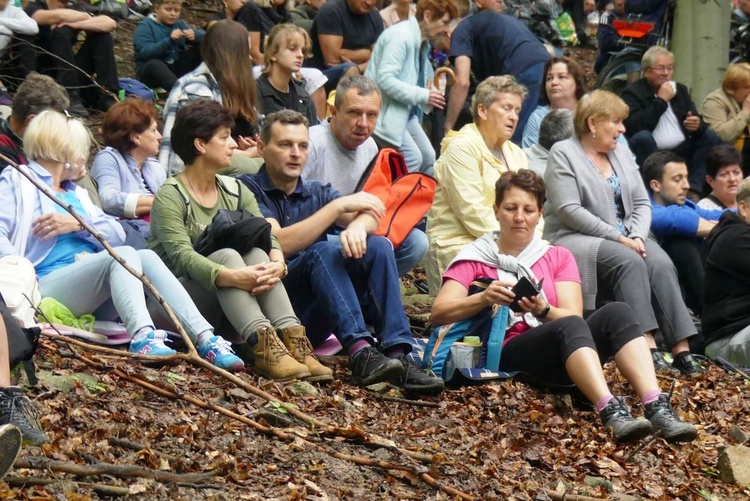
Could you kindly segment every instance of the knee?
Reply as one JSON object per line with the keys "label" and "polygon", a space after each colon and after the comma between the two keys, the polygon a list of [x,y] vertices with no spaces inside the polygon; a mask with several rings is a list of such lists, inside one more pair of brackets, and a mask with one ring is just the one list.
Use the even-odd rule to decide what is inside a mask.
{"label": "knee", "polygon": [[208,256],[208,259],[218,264],[224,265],[228,268],[236,269],[243,268],[246,266],[242,257],[236,250],[225,248],[214,252]]}
{"label": "knee", "polygon": [[242,257],[244,264],[251,265],[263,263],[270,261],[270,258],[266,252],[262,249],[256,247],[252,249]]}
{"label": "knee", "polygon": [[595,345],[589,326],[583,318],[576,316],[569,316],[554,321],[559,323],[556,330],[556,339],[562,351],[567,351],[567,347],[572,346],[587,346],[594,347]]}
{"label": "knee", "polygon": [[[305,252],[314,257],[314,259],[318,264],[326,266],[334,262],[340,262],[343,264],[344,259],[342,251],[334,243],[326,241],[320,241],[322,242],[317,242],[308,248]],[[369,250],[370,243],[368,238],[368,252]]]}
{"label": "knee", "polygon": [[651,147],[656,148],[656,144],[651,131],[643,130],[636,133],[628,139],[628,143],[631,148],[639,148]]}
{"label": "knee", "polygon": [[123,259],[132,265],[136,264],[140,267],[141,259],[139,253],[136,249],[130,246],[121,246],[114,249],[117,254]]}
{"label": "knee", "polygon": [[367,252],[372,253],[378,255],[386,255],[390,254],[393,255],[393,247],[391,243],[387,238],[380,236],[370,236],[367,240]]}
{"label": "knee", "polygon": [[429,248],[429,241],[425,233],[418,228],[414,228],[409,233],[400,246],[401,247],[409,250],[410,254],[421,255],[420,259],[425,256]]}
{"label": "knee", "polygon": [[153,250],[149,249],[141,249],[136,251],[138,255],[140,260],[143,264],[145,268],[150,266],[152,267],[165,266],[162,260]]}
{"label": "knee", "polygon": [[633,310],[629,304],[615,301],[602,306],[599,310],[604,314],[611,318],[615,325],[625,326],[635,322],[635,315]]}
{"label": "knee", "polygon": [[[50,31],[48,36],[51,47],[61,47],[56,44],[65,43],[71,45],[73,41],[73,30],[66,26],[62,26]],[[89,33],[87,32],[87,38]]]}

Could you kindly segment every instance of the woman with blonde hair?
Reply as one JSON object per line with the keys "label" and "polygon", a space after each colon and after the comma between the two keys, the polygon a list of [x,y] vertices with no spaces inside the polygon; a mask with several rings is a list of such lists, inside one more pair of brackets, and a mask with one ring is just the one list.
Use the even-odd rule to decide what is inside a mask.
{"label": "woman with blonde hair", "polygon": [[316,125],[319,121],[314,104],[303,83],[296,79],[305,58],[311,50],[311,39],[305,30],[293,24],[281,24],[273,27],[268,36],[265,51],[263,55],[265,64],[262,73],[257,81],[261,112],[265,117],[279,110],[288,109],[300,112],[307,118],[310,125]]}
{"label": "woman with blonde hair", "polygon": [[452,131],[442,140],[440,157],[434,165],[434,172],[438,182],[434,203],[428,215],[427,234],[429,245],[426,261],[426,269],[430,294],[437,295],[444,270],[461,248],[487,233],[500,230],[492,210],[495,183],[503,172],[527,168],[526,153],[510,141],[519,120],[522,103],[528,91],[511,76],[497,76],[488,78],[480,83],[472,99],[471,108],[473,123],[467,124],[458,131]]}
{"label": "woman with blonde hair", "polygon": [[177,112],[190,101],[201,98],[210,98],[222,104],[230,113],[234,120],[232,134],[238,145],[233,155],[257,157],[256,141],[260,126],[260,120],[257,108],[256,87],[249,55],[248,31],[240,23],[224,20],[211,25],[201,45],[201,54],[203,61],[194,71],[178,79],[171,91],[164,107],[164,118],[163,137],[159,159],[170,175],[182,171],[185,165],[171,149],[171,132]]}
{"label": "woman with blonde hair", "polygon": [[742,153],[744,158],[743,167],[744,175],[750,175],[750,141],[748,141],[750,118],[750,63],[739,63],[728,66],[721,87],[710,93],[704,100],[701,106],[700,113],[710,128],[718,135],[720,140],[733,143],[738,152]]}
{"label": "woman with blonde hair", "polygon": [[[5,204],[16,209],[4,211],[0,217],[0,255],[22,255],[32,262],[36,271],[42,296],[54,298],[78,316],[93,313],[98,318],[110,320],[106,315],[115,310],[131,337],[129,352],[147,355],[166,356],[176,354],[174,350],[166,346],[167,333],[157,328],[149,313],[142,283],[102,249],[101,243],[83,228],[75,218],[10,168],[6,168],[0,176],[0,195]],[[123,229],[115,219],[105,214],[91,202],[85,189],[76,186],[71,180],[81,177],[89,154],[90,136],[84,124],[51,109],[41,113],[31,121],[24,135],[24,148],[29,160],[28,169],[38,180],[47,185],[64,205],[70,206],[110,242],[121,257],[150,280],[171,306],[202,357],[227,370],[242,370],[244,364],[231,350],[228,342],[213,333],[213,328],[200,314],[183,287],[154,252],[122,246],[125,236]]]}
{"label": "woman with blonde hair", "polygon": [[582,280],[584,310],[594,310],[604,296],[630,305],[646,336],[656,369],[669,369],[668,365],[655,343],[653,332],[658,326],[674,357],[673,366],[686,374],[703,371],[690,354],[688,340],[696,331],[682,297],[675,269],[669,257],[649,235],[651,223],[651,203],[637,166],[628,147],[618,142],[618,137],[626,131],[622,121],[628,116],[628,107],[620,97],[607,91],[596,90],[586,95],[579,101],[574,114],[574,137],[556,144],[551,149],[545,176],[548,198],[545,208],[544,237],[552,243],[566,247],[574,253]]}

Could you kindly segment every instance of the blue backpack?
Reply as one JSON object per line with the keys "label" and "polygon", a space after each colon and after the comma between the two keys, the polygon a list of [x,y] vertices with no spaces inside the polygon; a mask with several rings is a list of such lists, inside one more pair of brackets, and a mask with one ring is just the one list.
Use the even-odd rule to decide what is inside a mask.
{"label": "blue backpack", "polygon": [[130,78],[121,78],[118,80],[120,91],[119,99],[122,100],[127,96],[133,95],[145,100],[154,102],[156,99],[156,93],[140,81]]}
{"label": "blue backpack", "polygon": [[[508,306],[494,309],[487,307],[468,319],[450,324],[435,327],[432,331],[424,351],[423,367],[432,371],[446,381],[452,380],[457,372],[469,380],[484,380],[513,377],[516,373],[498,371],[503,339],[507,327],[509,311]],[[457,352],[455,344],[468,336],[479,337],[481,344],[478,355],[469,359],[455,356]],[[469,295],[483,291],[492,280],[488,279],[480,279],[470,284]]]}

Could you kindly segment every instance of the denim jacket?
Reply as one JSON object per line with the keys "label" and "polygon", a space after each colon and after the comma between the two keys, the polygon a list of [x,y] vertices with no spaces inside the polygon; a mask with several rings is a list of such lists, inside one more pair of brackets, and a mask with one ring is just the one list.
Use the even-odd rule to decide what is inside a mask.
{"label": "denim jacket", "polygon": [[[36,199],[33,204],[33,212],[29,214],[16,214],[16,208],[23,206],[17,195],[13,175],[12,168],[6,168],[0,175],[0,198],[7,210],[0,211],[0,256],[11,255],[18,255],[19,251],[10,242],[9,238],[17,224],[30,224],[42,215],[56,211],[56,204],[40,191],[36,190]],[[125,234],[120,224],[113,218],[105,214],[91,202],[85,189],[77,186],[68,180],[61,185],[67,190],[74,190],[88,214],[80,215],[102,235],[113,246],[123,245],[125,238]],[[35,266],[44,260],[58,242],[56,237],[46,240],[39,240],[30,230],[24,254]],[[51,188],[52,184],[52,175],[39,164],[33,161],[29,163],[29,171]],[[82,231],[79,236],[101,248],[101,244],[88,232]]]}
{"label": "denim jacket", "polygon": [[148,158],[140,171],[133,157],[108,146],[99,152],[94,159],[90,175],[97,181],[99,195],[103,210],[107,213],[118,217],[131,218],[137,217],[135,212],[139,196],[148,195],[147,188],[154,196],[166,179],[166,172],[156,158]]}

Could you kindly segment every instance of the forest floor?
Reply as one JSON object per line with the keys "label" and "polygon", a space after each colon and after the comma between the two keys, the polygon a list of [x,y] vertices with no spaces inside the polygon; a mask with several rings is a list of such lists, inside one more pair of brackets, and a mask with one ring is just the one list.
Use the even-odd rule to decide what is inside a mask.
{"label": "forest floor", "polygon": [[[214,500],[391,499],[422,500],[458,499],[456,492],[481,500],[582,500],[590,498],[718,500],[750,499],[750,490],[720,481],[717,460],[722,447],[734,444],[728,433],[733,425],[750,430],[750,380],[708,364],[706,374],[696,377],[659,377],[662,390],[671,392],[675,408],[681,417],[700,426],[696,442],[674,446],[655,436],[627,445],[616,444],[604,431],[594,411],[566,395],[544,392],[515,379],[447,389],[441,396],[417,400],[386,384],[363,390],[351,384],[345,357],[326,358],[335,371],[336,381],[326,386],[270,382],[249,372],[239,375],[243,383],[268,393],[272,402],[211,372],[188,363],[157,369],[44,337],[35,359],[40,383],[26,390],[52,443],[23,448],[15,467],[0,485],[0,499],[81,500],[113,497],[164,500],[210,499]],[[122,20],[116,34],[116,50],[121,76],[132,76],[132,33],[136,23]],[[636,414],[643,415],[631,388],[610,364],[604,371],[615,394],[627,396]],[[424,322],[430,301],[414,294],[406,280],[406,309],[416,324]],[[220,4],[214,0],[187,3],[182,16],[189,21],[202,20]],[[292,416],[278,402],[289,402],[318,422],[313,427]],[[592,78],[593,49],[572,49],[571,54],[582,62]],[[101,114],[88,119],[94,131],[101,124]]]}

